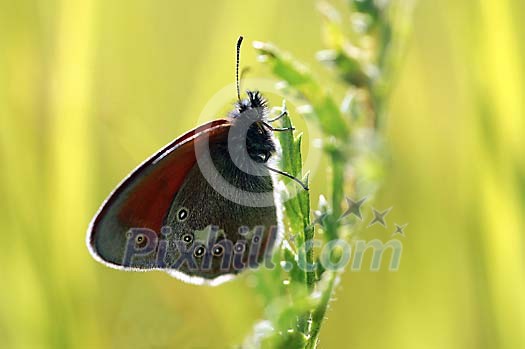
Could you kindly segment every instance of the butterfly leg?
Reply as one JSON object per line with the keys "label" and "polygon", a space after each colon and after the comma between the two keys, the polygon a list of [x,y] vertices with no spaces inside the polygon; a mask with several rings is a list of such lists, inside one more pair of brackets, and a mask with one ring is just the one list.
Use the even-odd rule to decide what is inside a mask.
{"label": "butterfly leg", "polygon": [[300,180],[292,175],[286,172],[267,166],[265,166],[267,169],[274,172],[284,176],[293,180],[302,186],[304,190],[309,191],[309,189],[308,185],[304,183]]}
{"label": "butterfly leg", "polygon": [[286,109],[284,110],[283,110],[281,114],[280,114],[276,117],[272,119],[270,119],[267,121],[271,123],[277,121],[286,115],[288,115],[288,113]]}
{"label": "butterfly leg", "polygon": [[263,125],[269,129],[270,130],[275,132],[288,131],[294,131],[295,129],[294,127],[282,128],[275,128],[268,124],[269,123],[263,122]]}
{"label": "butterfly leg", "polygon": [[287,110],[285,101],[283,99],[283,103],[282,110],[281,114],[276,117],[272,119],[269,119],[268,122],[271,123],[277,121],[286,115],[288,115],[288,111]]}

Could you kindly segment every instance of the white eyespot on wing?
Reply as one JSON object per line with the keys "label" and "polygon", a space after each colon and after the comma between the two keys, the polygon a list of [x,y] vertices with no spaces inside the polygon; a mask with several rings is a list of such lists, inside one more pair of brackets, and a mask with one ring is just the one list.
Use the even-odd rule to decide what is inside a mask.
{"label": "white eyespot on wing", "polygon": [[181,222],[185,221],[188,217],[189,215],[189,211],[187,208],[183,207],[182,207],[180,208],[179,208],[176,215],[177,221]]}

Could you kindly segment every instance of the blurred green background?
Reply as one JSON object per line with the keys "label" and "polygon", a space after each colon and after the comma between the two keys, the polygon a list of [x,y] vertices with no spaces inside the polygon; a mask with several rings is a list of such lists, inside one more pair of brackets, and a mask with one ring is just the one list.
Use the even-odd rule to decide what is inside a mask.
{"label": "blurred green background", "polygon": [[[192,126],[211,95],[233,81],[234,43],[240,33],[251,40],[271,41],[313,66],[318,75],[328,74],[315,63],[314,53],[321,48],[320,17],[313,2],[301,0],[233,1],[53,0],[0,0],[0,283],[0,348],[183,348],[228,347],[241,342],[265,312],[247,276],[215,288],[187,285],[162,273],[125,273],[103,267],[90,257],[84,243],[86,228],[98,206],[116,184],[139,162]],[[445,1],[420,1],[415,8],[410,42],[394,88],[386,135],[390,150],[390,171],[376,204],[379,208],[394,206],[387,222],[408,223],[399,272],[345,272],[321,334],[321,348],[520,348],[525,344],[525,27],[522,20],[525,4],[522,0]],[[251,66],[251,77],[271,77],[256,61],[254,50],[247,44],[242,52],[242,64]],[[313,189],[326,179],[321,169],[313,179]],[[388,238],[391,232],[379,232],[373,237]]]}

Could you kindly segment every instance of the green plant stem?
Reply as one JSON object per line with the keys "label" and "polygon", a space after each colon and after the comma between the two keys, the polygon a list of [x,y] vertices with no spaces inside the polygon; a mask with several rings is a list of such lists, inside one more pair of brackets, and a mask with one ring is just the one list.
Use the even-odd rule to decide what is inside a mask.
{"label": "green plant stem", "polygon": [[[328,54],[324,55],[322,61],[337,69],[338,75],[354,90],[359,90],[359,95],[366,98],[356,98],[348,109],[341,109],[337,100],[330,91],[316,79],[306,67],[273,45],[259,42],[254,44],[262,60],[271,68],[275,75],[285,81],[287,88],[292,90],[312,108],[303,110],[304,115],[315,121],[324,135],[324,151],[330,162],[331,175],[329,187],[330,199],[328,204],[324,198],[318,203],[321,216],[322,237],[325,243],[343,238],[339,220],[341,216],[344,198],[346,168],[354,159],[369,158],[368,149],[381,156],[381,152],[375,148],[360,147],[361,141],[359,137],[353,138],[361,129],[374,132],[374,139],[379,138],[384,128],[387,101],[390,91],[391,77],[395,63],[391,53],[397,51],[395,36],[399,41],[399,28],[391,22],[390,13],[386,7],[379,6],[372,0],[351,0],[353,11],[370,16],[374,22],[369,33],[356,33],[363,38],[376,41],[377,47],[372,57],[360,54],[367,51],[366,47],[359,47],[360,40],[351,40],[345,37],[336,16],[331,16],[335,10],[330,10],[326,18],[330,36]],[[303,231],[295,241],[296,251],[290,250],[284,254],[284,260],[289,263],[300,263],[308,266],[317,265],[316,270],[302,270],[288,275],[294,287],[288,295],[292,301],[289,306],[283,307],[273,321],[275,327],[273,332],[266,335],[261,347],[317,349],[321,329],[329,304],[342,271],[325,270],[309,243],[314,242],[315,230],[310,221],[310,198],[307,191],[284,203],[290,230],[294,232]],[[283,134],[280,138],[283,149],[282,168],[299,177],[302,172],[301,137],[294,139],[291,134]],[[368,184],[362,185],[358,182],[353,183],[353,192],[362,193]],[[376,67],[378,74],[367,75],[367,67]],[[283,128],[290,124],[289,118],[283,118]],[[347,114],[353,117],[347,121]],[[372,176],[369,180],[379,180]]]}
{"label": "green plant stem", "polygon": [[[343,199],[344,195],[344,184],[345,178],[344,173],[345,163],[343,155],[337,152],[331,154],[332,170],[333,171],[332,178],[332,215],[334,218],[336,220],[340,217],[341,213],[341,203]],[[337,220],[335,222],[334,227],[337,231]]]}
{"label": "green plant stem", "polygon": [[335,286],[335,281],[337,277],[337,272],[329,272],[328,283],[322,293],[320,302],[317,308],[313,311],[311,319],[312,323],[307,344],[305,348],[309,349],[313,349],[317,348],[318,340],[321,328],[328,306],[333,294]]}
{"label": "green plant stem", "polygon": [[[341,201],[343,200],[344,174],[345,163],[344,158],[340,152],[331,152],[332,172],[332,211],[329,223],[327,227],[327,233],[326,240],[330,240],[338,237],[338,223],[337,219],[341,213]],[[308,342],[306,348],[316,348],[322,323],[330,301],[334,292],[335,281],[338,273],[325,271],[328,275],[328,282],[321,291],[321,301],[311,314],[311,325]],[[313,252],[311,257],[313,260]]]}

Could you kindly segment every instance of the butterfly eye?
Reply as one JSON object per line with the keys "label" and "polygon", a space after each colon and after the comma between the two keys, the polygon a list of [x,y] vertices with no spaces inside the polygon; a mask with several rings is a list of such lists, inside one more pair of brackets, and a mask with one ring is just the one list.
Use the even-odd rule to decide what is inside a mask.
{"label": "butterfly eye", "polygon": [[141,248],[145,246],[147,243],[147,237],[143,234],[138,234],[135,238],[135,242],[137,246]]}
{"label": "butterfly eye", "polygon": [[195,248],[193,253],[195,257],[202,257],[206,252],[206,250],[204,246],[200,245]]}
{"label": "butterfly eye", "polygon": [[222,245],[218,244],[216,244],[213,248],[212,252],[214,256],[221,256],[224,252],[224,247]]}
{"label": "butterfly eye", "polygon": [[255,162],[260,163],[266,163],[269,159],[271,155],[269,152],[266,152],[262,151],[264,152],[255,153],[252,158]]}
{"label": "butterfly eye", "polygon": [[191,234],[186,233],[182,235],[182,241],[188,244],[192,242],[193,242],[193,235]]}
{"label": "butterfly eye", "polygon": [[185,221],[188,216],[188,210],[186,208],[182,208],[178,211],[177,216],[178,220],[181,221]]}
{"label": "butterfly eye", "polygon": [[260,240],[260,236],[254,236],[252,240],[254,244],[255,243],[256,244],[260,242],[261,238]]}

